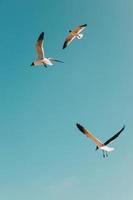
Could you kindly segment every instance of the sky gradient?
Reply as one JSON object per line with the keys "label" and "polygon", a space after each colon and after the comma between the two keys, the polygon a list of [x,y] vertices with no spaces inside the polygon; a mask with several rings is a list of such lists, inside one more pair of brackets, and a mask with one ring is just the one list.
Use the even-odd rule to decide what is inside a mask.
{"label": "sky gradient", "polygon": [[[62,0],[45,0],[21,1],[13,0],[9,1],[0,0],[0,11],[1,15],[0,22],[1,27],[0,38],[0,53],[1,57],[0,72],[0,98],[1,112],[0,119],[1,123],[0,130],[0,200],[69,200],[81,200],[86,199],[95,200],[99,199],[118,200],[132,200],[133,196],[132,184],[133,176],[132,172],[133,160],[132,150],[133,142],[133,112],[132,108],[133,102],[133,58],[132,54],[133,50],[133,2],[130,0],[84,0],[80,1]],[[110,145],[116,149],[109,155],[108,159],[103,159],[100,151],[95,152],[95,145],[80,132],[75,126],[76,122],[80,123],[90,130],[94,135],[104,142],[115,133],[125,124],[126,128],[117,141]],[[64,61],[64,64],[58,63],[47,68],[41,67],[31,67],[30,64],[36,59],[35,43],[39,35],[44,30],[44,45],[46,56],[55,58]],[[79,25],[85,23],[89,24],[84,31],[84,36],[82,40],[74,40],[72,44],[64,50],[62,50],[64,40],[67,35],[69,30]]]}

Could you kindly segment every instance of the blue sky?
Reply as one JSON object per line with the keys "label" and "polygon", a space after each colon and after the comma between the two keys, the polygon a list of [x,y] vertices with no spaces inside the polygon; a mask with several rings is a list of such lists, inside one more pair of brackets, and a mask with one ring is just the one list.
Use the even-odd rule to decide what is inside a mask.
{"label": "blue sky", "polygon": [[[0,132],[0,199],[5,200],[34,200],[38,199],[56,200],[70,200],[74,199],[78,200],[89,199],[94,200],[98,199],[119,200],[132,200],[133,193],[132,188],[132,181],[133,177],[132,173],[133,159],[132,153],[133,113],[132,109],[133,99],[132,89],[133,83],[133,61],[132,57],[133,47],[133,28],[132,24],[133,18],[133,4],[131,0],[123,1],[125,0],[97,0],[93,1],[89,0],[75,1],[56,0],[19,1],[15,0],[9,1],[0,0],[0,11],[1,15],[0,22],[1,29],[0,36],[0,53],[1,57],[0,72],[0,100],[1,109],[0,121],[1,121]],[[103,141],[107,139],[111,136],[125,124],[126,128],[120,138],[111,145],[116,149],[107,159],[103,159],[101,152],[94,152],[95,146],[92,142],[79,132],[75,125],[78,121]],[[40,67],[33,68],[29,65],[36,59],[35,45],[36,39],[43,30],[45,35],[44,44],[46,56],[54,57],[64,61],[64,64],[58,63],[47,69]],[[62,51],[62,46],[68,31],[76,26],[84,23],[88,24],[82,40],[76,40],[66,49]]]}

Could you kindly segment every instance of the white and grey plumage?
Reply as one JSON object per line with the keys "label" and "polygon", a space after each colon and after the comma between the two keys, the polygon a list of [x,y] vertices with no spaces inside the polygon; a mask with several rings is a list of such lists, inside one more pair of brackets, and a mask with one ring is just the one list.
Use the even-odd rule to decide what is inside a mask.
{"label": "white and grey plumage", "polygon": [[75,38],[80,39],[83,37],[83,34],[80,33],[86,28],[87,24],[82,24],[84,25],[81,25],[77,27],[73,30],[70,30],[69,33],[70,34],[66,37],[63,47],[64,50]]}
{"label": "white and grey plumage", "polygon": [[47,65],[53,65],[54,62],[60,62],[64,63],[62,61],[51,58],[46,58],[45,55],[43,46],[44,38],[44,32],[42,32],[39,36],[37,40],[36,45],[35,45],[38,56],[37,60],[33,62],[32,62],[31,66],[41,65],[45,65],[43,66],[47,67]]}
{"label": "white and grey plumage", "polygon": [[76,124],[79,130],[89,138],[96,144],[96,150],[101,149],[103,152],[103,157],[105,157],[104,151],[105,153],[106,151],[106,157],[107,155],[108,157],[107,152],[110,152],[114,150],[114,148],[110,147],[107,146],[107,145],[117,138],[120,134],[125,128],[125,126],[124,126],[114,135],[104,143],[102,142],[98,139],[89,131],[79,124],[78,123]]}

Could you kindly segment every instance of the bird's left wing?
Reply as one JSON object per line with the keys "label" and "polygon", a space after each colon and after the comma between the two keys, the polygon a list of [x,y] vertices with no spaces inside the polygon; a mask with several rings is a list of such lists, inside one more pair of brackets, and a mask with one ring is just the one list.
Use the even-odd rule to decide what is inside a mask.
{"label": "bird's left wing", "polygon": [[37,41],[36,44],[36,50],[38,55],[38,59],[43,59],[44,57],[44,53],[43,44],[44,36],[44,32],[42,32],[39,36]]}
{"label": "bird's left wing", "polygon": [[77,123],[78,124],[76,124],[79,130],[89,138],[93,140],[98,147],[104,146],[103,145],[103,143],[98,139],[90,132],[82,126],[81,125]]}
{"label": "bird's left wing", "polygon": [[107,145],[108,144],[117,138],[125,128],[125,124],[118,132],[104,143],[104,145]]}
{"label": "bird's left wing", "polygon": [[87,24],[82,24],[84,25],[81,25],[77,27],[73,30],[73,32],[78,33],[82,32],[85,28],[86,28]]}

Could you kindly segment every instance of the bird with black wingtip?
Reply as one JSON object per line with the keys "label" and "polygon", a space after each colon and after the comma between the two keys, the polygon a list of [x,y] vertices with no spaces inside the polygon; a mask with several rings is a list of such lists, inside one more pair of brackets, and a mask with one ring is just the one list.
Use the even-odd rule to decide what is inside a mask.
{"label": "bird with black wingtip", "polygon": [[82,24],[84,25],[81,25],[72,30],[69,30],[69,35],[67,36],[63,45],[63,49],[64,49],[76,38],[80,40],[81,38],[82,40],[83,34],[81,33],[87,26],[87,24]]}
{"label": "bird with black wingtip", "polygon": [[45,56],[44,47],[43,49],[44,36],[44,32],[42,32],[39,36],[36,43],[36,52],[37,50],[38,57],[36,61],[32,62],[31,66],[38,66],[42,65],[46,67],[48,66],[46,65],[50,65],[50,66],[54,64],[54,62],[59,62],[63,63],[62,61],[52,58],[48,57],[50,58],[46,58]]}
{"label": "bird with black wingtip", "polygon": [[103,153],[103,157],[107,157],[109,152],[111,152],[115,149],[112,147],[107,146],[107,145],[117,138],[125,128],[125,125],[114,135],[104,143],[102,142],[98,139],[89,131],[81,125],[78,123],[76,125],[80,131],[93,141],[96,145],[96,150],[100,149],[100,151],[101,149]]}

